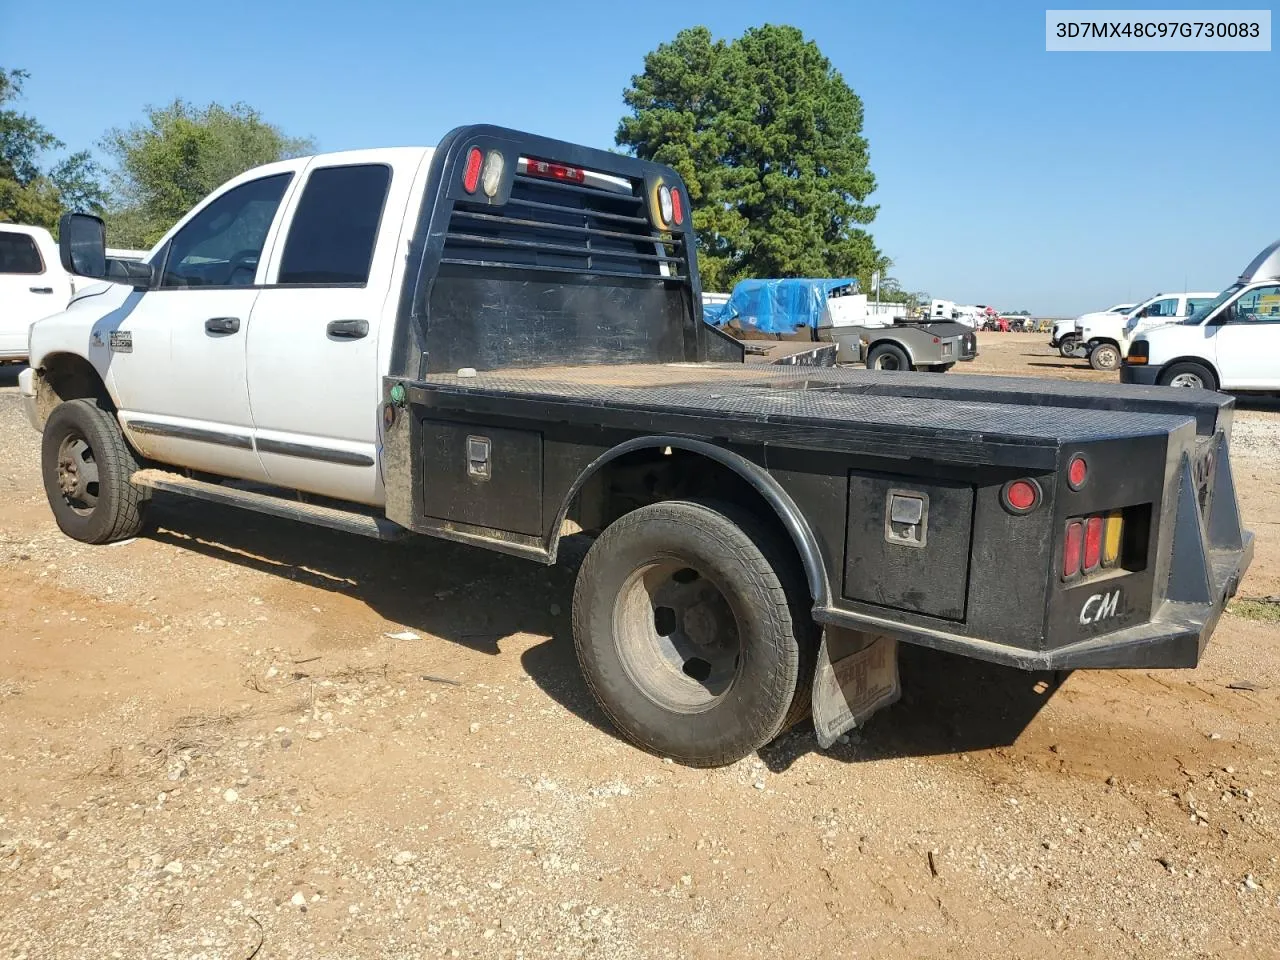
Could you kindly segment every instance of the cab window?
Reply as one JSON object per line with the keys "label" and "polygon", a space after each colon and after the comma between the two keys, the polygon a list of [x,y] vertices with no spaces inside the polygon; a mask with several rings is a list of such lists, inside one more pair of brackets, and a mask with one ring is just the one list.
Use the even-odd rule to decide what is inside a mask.
{"label": "cab window", "polygon": [[285,173],[250,181],[222,194],[180,229],[170,241],[159,286],[165,288],[247,286],[253,284],[266,237],[292,174]]}
{"label": "cab window", "polygon": [[1142,316],[1153,318],[1168,318],[1176,316],[1178,311],[1178,297],[1162,299],[1154,302],[1143,309]]}
{"label": "cab window", "polygon": [[378,230],[390,182],[390,167],[380,164],[321,167],[311,173],[301,194],[284,246],[277,282],[281,284],[316,285],[332,284],[359,285],[367,283]]}
{"label": "cab window", "polygon": [[44,272],[43,261],[34,239],[27,234],[0,230],[0,274],[38,275]]}
{"label": "cab window", "polygon": [[1229,309],[1230,314],[1227,323],[1280,323],[1280,284],[1253,289],[1239,298]]}

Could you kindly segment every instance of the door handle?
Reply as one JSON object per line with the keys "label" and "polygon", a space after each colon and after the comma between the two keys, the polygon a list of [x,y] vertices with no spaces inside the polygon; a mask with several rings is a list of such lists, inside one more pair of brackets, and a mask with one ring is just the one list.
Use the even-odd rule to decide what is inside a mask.
{"label": "door handle", "polygon": [[336,320],[330,322],[326,328],[328,336],[341,339],[361,339],[369,334],[369,323],[364,320]]}
{"label": "door handle", "polygon": [[214,334],[233,334],[239,331],[240,325],[240,319],[236,317],[217,317],[206,320],[204,325],[206,332]]}
{"label": "door handle", "polygon": [[52,294],[54,291],[52,287],[33,287],[28,288],[30,292],[40,294]]}

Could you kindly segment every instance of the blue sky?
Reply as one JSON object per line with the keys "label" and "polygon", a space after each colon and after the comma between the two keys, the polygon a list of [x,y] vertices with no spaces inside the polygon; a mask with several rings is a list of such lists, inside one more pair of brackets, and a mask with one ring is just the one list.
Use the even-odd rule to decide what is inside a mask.
{"label": "blue sky", "polygon": [[172,100],[248,102],[289,133],[312,135],[323,150],[433,142],[456,123],[491,121],[598,146],[610,146],[622,108],[621,92],[647,52],[686,26],[704,24],[725,38],[763,22],[789,22],[814,39],[864,101],[879,215],[871,230],[904,286],[957,300],[1064,315],[1172,289],[1217,289],[1228,284],[1260,248],[1280,235],[1280,126],[1270,112],[1280,83],[1280,54],[1167,53],[1069,54],[1044,52],[1044,4],[1003,2],[729,2],[631,5],[540,0],[447,3],[392,0],[179,4],[116,6],[67,0],[57,3],[57,29],[31,29],[31,0],[0,0],[0,64],[31,71],[24,108],[75,149],[92,146],[107,128],[139,120],[144,106]]}

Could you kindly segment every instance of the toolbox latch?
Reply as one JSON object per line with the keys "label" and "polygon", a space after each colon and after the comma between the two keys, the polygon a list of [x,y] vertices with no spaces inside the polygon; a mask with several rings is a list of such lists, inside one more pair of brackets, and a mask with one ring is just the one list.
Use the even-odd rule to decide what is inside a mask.
{"label": "toolbox latch", "polygon": [[921,492],[890,489],[887,494],[885,529],[885,537],[888,542],[914,547],[923,548],[927,542],[928,510],[929,504],[928,495]]}
{"label": "toolbox latch", "polygon": [[491,476],[491,442],[488,437],[474,436],[467,436],[466,443],[468,477],[479,480],[489,480]]}

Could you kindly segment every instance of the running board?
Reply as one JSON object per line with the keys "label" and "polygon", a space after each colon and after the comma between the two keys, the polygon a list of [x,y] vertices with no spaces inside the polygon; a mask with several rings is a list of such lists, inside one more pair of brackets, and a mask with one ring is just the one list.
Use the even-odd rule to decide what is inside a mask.
{"label": "running board", "polygon": [[172,472],[156,469],[143,469],[132,473],[131,480],[137,486],[191,497],[211,502],[382,540],[396,540],[409,535],[410,531],[381,516],[333,508],[199,480]]}

